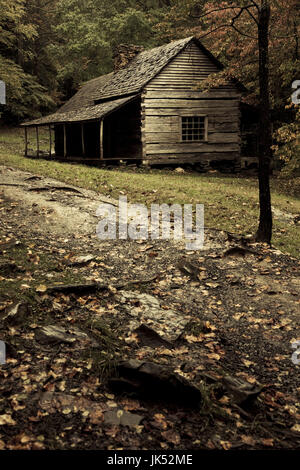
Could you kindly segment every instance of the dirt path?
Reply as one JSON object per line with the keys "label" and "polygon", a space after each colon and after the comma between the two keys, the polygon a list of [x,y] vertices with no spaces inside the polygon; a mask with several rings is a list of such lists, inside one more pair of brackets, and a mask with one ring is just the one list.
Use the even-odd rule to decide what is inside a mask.
{"label": "dirt path", "polygon": [[[229,449],[296,448],[300,443],[300,394],[299,365],[292,363],[292,343],[300,339],[299,278],[299,262],[278,252],[259,245],[235,248],[237,244],[224,232],[206,231],[204,251],[186,252],[184,243],[160,241],[99,241],[95,232],[97,223],[96,210],[101,202],[118,203],[96,193],[2,166],[0,176],[1,241],[0,338],[7,343],[7,363],[0,367],[2,398],[0,402],[0,449],[91,449]],[[201,391],[200,403],[192,404],[187,398],[197,390]],[[139,360],[123,368],[119,368],[120,360]],[[61,292],[52,286],[70,286]],[[178,377],[184,381],[179,386]]]}

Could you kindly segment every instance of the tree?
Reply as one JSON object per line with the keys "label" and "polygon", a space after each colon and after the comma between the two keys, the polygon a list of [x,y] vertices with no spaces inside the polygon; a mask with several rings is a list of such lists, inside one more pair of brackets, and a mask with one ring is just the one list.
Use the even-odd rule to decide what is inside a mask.
{"label": "tree", "polygon": [[258,31],[259,63],[260,106],[259,146],[259,189],[260,211],[259,227],[255,238],[259,241],[270,243],[272,236],[272,213],[271,204],[270,183],[269,178],[272,153],[272,137],[271,122],[270,103],[269,80],[269,41],[270,5],[268,0],[262,0],[259,8],[257,5],[258,13],[257,27]]}
{"label": "tree", "polygon": [[15,3],[8,0],[0,0],[0,79],[6,82],[7,88],[7,105],[3,114],[7,121],[14,121],[30,117],[37,117],[41,115],[41,111],[49,109],[54,103],[48,95],[46,89],[41,86],[37,78],[24,70],[24,66],[25,62],[30,60],[32,56],[30,51],[27,47],[28,42],[33,40],[37,36],[37,32],[33,24],[28,21],[26,17],[26,0],[15,0]]}
{"label": "tree", "polygon": [[70,97],[82,82],[111,71],[113,67],[113,55],[114,47],[120,43],[133,43],[137,45],[150,46],[154,45],[150,16],[143,3],[136,0],[112,0],[108,2],[104,0],[58,0],[57,9],[57,24],[55,31],[59,41],[53,48],[53,54],[58,65],[58,78],[66,98]]}
{"label": "tree", "polygon": [[296,74],[299,67],[298,39],[299,23],[299,15],[296,0],[272,0],[272,9],[270,0],[241,0],[213,1],[186,0],[185,2],[174,0],[170,13],[158,27],[162,34],[168,30],[168,25],[174,22],[177,36],[192,34],[207,42],[208,47],[228,66],[224,72],[210,78],[205,85],[223,83],[225,78],[233,76],[239,78],[250,90],[249,102],[255,102],[257,95],[260,112],[259,131],[259,191],[260,209],[259,224],[255,239],[270,244],[272,235],[272,217],[269,175],[272,158],[272,132],[270,106],[282,106],[290,92],[291,81],[297,78]]}

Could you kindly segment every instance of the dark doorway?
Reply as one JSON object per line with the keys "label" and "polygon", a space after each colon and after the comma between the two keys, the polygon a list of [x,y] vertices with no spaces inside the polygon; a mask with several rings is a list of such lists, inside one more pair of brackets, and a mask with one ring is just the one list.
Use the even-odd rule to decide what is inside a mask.
{"label": "dark doorway", "polygon": [[82,156],[81,132],[81,124],[79,123],[74,123],[70,124],[66,124],[67,154],[67,156],[73,156],[78,157]]}
{"label": "dark doorway", "polygon": [[92,122],[87,122],[83,124],[84,134],[85,158],[100,159],[100,121],[94,121]]}
{"label": "dark doorway", "polygon": [[104,119],[104,159],[130,159],[137,160],[142,158],[141,127],[141,111],[140,100],[136,100],[113,113]]}
{"label": "dark doorway", "polygon": [[64,132],[63,125],[56,125],[54,126],[55,142],[55,155],[59,157],[63,157],[64,155]]}

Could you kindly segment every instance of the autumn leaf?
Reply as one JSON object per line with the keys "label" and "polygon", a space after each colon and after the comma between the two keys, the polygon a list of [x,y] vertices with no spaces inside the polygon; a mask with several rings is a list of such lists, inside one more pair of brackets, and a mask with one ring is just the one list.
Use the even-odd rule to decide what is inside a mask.
{"label": "autumn leaf", "polygon": [[291,429],[292,431],[300,433],[300,424],[295,424]]}
{"label": "autumn leaf", "polygon": [[24,443],[28,443],[28,442],[32,441],[32,438],[25,434],[23,434],[20,439],[20,442],[24,444]]}
{"label": "autumn leaf", "polygon": [[166,419],[164,415],[162,414],[155,414],[154,417],[155,421],[159,428],[166,430],[168,426],[165,420]]}
{"label": "autumn leaf", "polygon": [[256,442],[251,436],[243,435],[242,434],[241,439],[245,444],[250,445],[255,445]]}
{"label": "autumn leaf", "polygon": [[42,284],[36,287],[36,292],[45,293],[47,290],[47,286]]}
{"label": "autumn leaf", "polygon": [[221,439],[220,443],[224,450],[228,450],[232,447],[231,443],[227,441],[222,441]]}
{"label": "autumn leaf", "polygon": [[243,363],[247,368],[251,366],[252,365],[253,365],[255,364],[251,361],[245,359],[241,361],[243,362]]}
{"label": "autumn leaf", "polygon": [[16,422],[12,419],[11,415],[7,414],[3,414],[5,415],[0,415],[0,426],[3,425],[16,425]]}
{"label": "autumn leaf", "polygon": [[274,445],[274,439],[270,438],[268,439],[262,439],[262,441],[260,442],[264,443],[262,444],[269,447],[273,447]]}
{"label": "autumn leaf", "polygon": [[205,336],[202,334],[198,335],[200,336],[189,335],[185,335],[185,338],[188,343],[193,343],[202,342],[204,340]]}

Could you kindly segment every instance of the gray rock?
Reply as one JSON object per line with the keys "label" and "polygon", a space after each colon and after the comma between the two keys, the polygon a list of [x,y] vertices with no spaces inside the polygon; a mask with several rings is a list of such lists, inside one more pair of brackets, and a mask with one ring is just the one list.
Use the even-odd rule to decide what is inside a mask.
{"label": "gray rock", "polygon": [[114,425],[120,425],[127,426],[133,428],[139,425],[140,423],[144,418],[144,416],[124,411],[124,410],[119,409],[112,411],[108,411],[104,413],[104,422],[105,424]]}
{"label": "gray rock", "polygon": [[255,401],[255,400],[263,390],[265,388],[261,385],[255,384],[251,384],[242,379],[228,375],[222,378],[222,382],[224,386],[228,391],[232,395],[233,399],[238,405],[243,406],[249,405]]}
{"label": "gray rock", "polygon": [[109,384],[112,390],[116,393],[124,393],[135,394],[153,399],[179,402],[189,406],[197,406],[201,403],[202,399],[201,391],[187,380],[183,377],[177,374],[164,365],[148,362],[144,362],[136,360],[131,360],[127,361],[123,361],[116,367],[117,377],[109,379]]}
{"label": "gray rock", "polygon": [[161,308],[159,300],[148,294],[142,294],[135,291],[125,291],[121,290],[117,298],[131,317],[134,319],[128,323],[128,328],[131,333],[143,324],[150,328],[165,341],[172,342],[178,338],[185,328],[190,319],[184,317],[173,310],[166,310]]}
{"label": "gray rock", "polygon": [[73,261],[69,262],[68,264],[72,266],[83,266],[88,264],[95,259],[95,256],[93,255],[88,255],[84,256],[80,256],[76,257]]}
{"label": "gray rock", "polygon": [[62,343],[73,344],[77,342],[84,343],[95,343],[87,334],[74,327],[71,327],[67,329],[60,326],[54,325],[47,325],[49,326],[44,326],[38,329],[35,334],[36,338],[40,343],[45,344]]}
{"label": "gray rock", "polygon": [[29,313],[29,308],[27,304],[21,302],[19,303],[15,303],[11,306],[6,309],[3,314],[1,319],[4,323],[13,324],[19,324],[23,322],[25,320]]}

